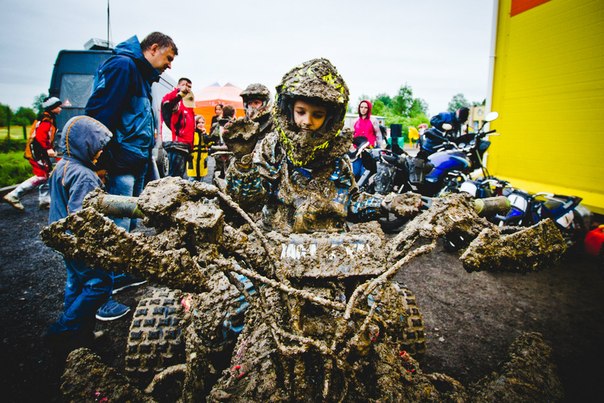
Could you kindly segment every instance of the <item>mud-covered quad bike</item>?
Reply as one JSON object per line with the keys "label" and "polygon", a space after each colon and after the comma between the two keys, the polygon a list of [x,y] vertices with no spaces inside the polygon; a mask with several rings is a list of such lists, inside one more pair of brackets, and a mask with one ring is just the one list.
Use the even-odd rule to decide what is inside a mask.
{"label": "mud-covered quad bike", "polygon": [[[153,378],[144,393],[118,376],[104,376],[89,383],[80,376],[70,378],[70,363],[64,377],[63,391],[70,400],[87,394],[101,382],[121,399],[172,399],[179,396],[183,401],[224,400],[251,401],[432,400],[465,399],[466,393],[460,382],[441,374],[423,374],[413,356],[425,349],[423,323],[412,293],[391,279],[410,260],[435,248],[437,238],[451,231],[464,231],[478,242],[467,249],[461,259],[467,270],[505,270],[512,262],[513,270],[530,270],[559,257],[565,247],[555,226],[547,222],[506,235],[477,215],[470,199],[460,195],[444,199],[416,218],[388,245],[377,223],[351,225],[348,232],[301,234],[264,233],[231,199],[213,186],[169,177],[149,184],[139,199],[110,196],[96,191],[84,204],[89,207],[46,228],[42,233],[43,241],[64,254],[110,270],[118,268],[168,287],[143,300],[134,315],[128,345],[126,368],[131,375]],[[126,233],[105,216],[144,216],[146,226],[156,233]],[[75,353],[75,365],[97,365]],[[405,207],[393,204],[393,211]],[[170,385],[168,393],[161,385]]]}

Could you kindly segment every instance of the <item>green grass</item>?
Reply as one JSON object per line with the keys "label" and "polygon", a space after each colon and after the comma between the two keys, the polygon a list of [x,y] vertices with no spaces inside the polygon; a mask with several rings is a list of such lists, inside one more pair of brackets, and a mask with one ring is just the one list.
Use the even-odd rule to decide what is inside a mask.
{"label": "green grass", "polygon": [[[23,134],[23,128],[20,126],[11,126],[10,137],[11,140],[22,140],[24,139]],[[6,127],[0,127],[0,141],[3,141],[7,139],[7,137],[8,131]],[[29,132],[30,128],[28,126],[26,129],[26,136]]]}
{"label": "green grass", "polygon": [[0,130],[0,187],[2,187],[17,184],[28,178],[32,175],[32,169],[30,164],[27,160],[23,158],[23,152],[25,145],[24,139],[11,139],[11,142],[5,140],[6,131],[3,138]]}

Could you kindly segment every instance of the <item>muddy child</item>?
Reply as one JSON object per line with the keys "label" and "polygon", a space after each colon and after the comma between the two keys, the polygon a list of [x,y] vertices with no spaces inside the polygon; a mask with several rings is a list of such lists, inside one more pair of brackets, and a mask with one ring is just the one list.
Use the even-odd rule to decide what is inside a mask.
{"label": "muddy child", "polygon": [[[103,184],[95,172],[95,165],[103,150],[112,137],[112,133],[101,123],[91,117],[79,116],[69,120],[64,127],[63,143],[64,153],[63,159],[58,163],[49,180],[50,184],[51,202],[49,216],[49,223],[53,223],[81,209],[84,197],[92,190]],[[77,345],[89,343],[94,337],[95,314],[98,308],[108,300],[112,289],[112,280],[109,274],[103,270],[89,267],[81,261],[65,258],[65,265],[67,272],[63,312],[57,321],[50,326],[45,334],[46,339],[52,342],[63,342]]]}
{"label": "muddy child", "polygon": [[260,141],[245,130],[238,131],[236,123],[226,129],[224,140],[236,156],[227,173],[227,190],[232,197],[245,207],[263,206],[262,221],[266,228],[279,229],[286,232],[311,232],[319,230],[339,231],[343,229],[346,220],[359,221],[373,220],[379,217],[382,198],[359,192],[354,179],[350,162],[345,155],[352,141],[352,131],[342,128],[350,93],[346,84],[334,66],[327,59],[313,59],[295,67],[286,74],[277,88],[277,96],[273,111],[274,130]]}

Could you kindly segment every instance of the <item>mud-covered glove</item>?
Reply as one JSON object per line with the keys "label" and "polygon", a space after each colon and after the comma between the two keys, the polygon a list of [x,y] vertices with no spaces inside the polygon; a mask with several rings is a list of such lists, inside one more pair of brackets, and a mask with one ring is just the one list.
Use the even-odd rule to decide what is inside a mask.
{"label": "mud-covered glove", "polygon": [[252,153],[259,138],[259,132],[258,130],[259,124],[249,119],[242,117],[228,123],[224,126],[223,139],[228,148],[234,155],[236,163],[241,167],[249,166],[252,161]]}
{"label": "mud-covered glove", "polygon": [[382,209],[392,213],[399,217],[410,218],[419,214],[423,203],[420,194],[408,192],[403,194],[391,193],[385,196],[381,205]]}

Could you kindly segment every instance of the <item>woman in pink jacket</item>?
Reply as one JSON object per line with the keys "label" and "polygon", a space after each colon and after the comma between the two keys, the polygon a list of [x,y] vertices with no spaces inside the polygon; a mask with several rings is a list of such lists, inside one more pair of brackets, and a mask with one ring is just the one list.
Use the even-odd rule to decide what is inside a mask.
{"label": "woman in pink jacket", "polygon": [[358,110],[359,118],[355,121],[354,128],[354,138],[361,137],[361,136],[365,137],[372,147],[380,146],[382,143],[382,137],[377,120],[371,117],[372,103],[368,100],[364,100],[359,103]]}

